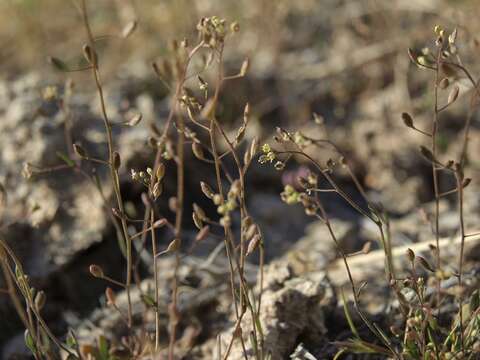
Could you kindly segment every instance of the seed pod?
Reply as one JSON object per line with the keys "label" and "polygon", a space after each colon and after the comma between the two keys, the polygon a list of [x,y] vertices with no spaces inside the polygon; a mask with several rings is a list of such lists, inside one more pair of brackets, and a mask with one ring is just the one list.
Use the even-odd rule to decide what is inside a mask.
{"label": "seed pod", "polygon": [[414,51],[413,49],[409,48],[408,49],[408,54],[412,62],[416,64],[417,62],[417,55]]}
{"label": "seed pod", "polygon": [[257,138],[254,138],[251,143],[250,147],[249,148],[245,154],[244,159],[244,163],[248,165],[256,154],[258,149],[258,142]]}
{"label": "seed pod", "polygon": [[176,238],[170,242],[166,250],[165,251],[166,253],[176,251],[179,249],[181,243],[179,239],[177,238]]}
{"label": "seed pod", "polygon": [[156,138],[151,136],[152,137],[149,137],[147,141],[149,146],[153,149],[157,149],[158,147],[158,142]]}
{"label": "seed pod", "polygon": [[406,252],[406,254],[410,262],[413,262],[415,258],[415,254],[412,249],[408,248]]}
{"label": "seed pod", "polygon": [[125,216],[121,213],[119,209],[116,208],[112,208],[112,211],[113,215],[121,219],[123,219]]}
{"label": "seed pod", "polygon": [[108,305],[112,306],[116,304],[116,296],[113,290],[109,287],[107,287],[105,291],[105,295],[107,300],[107,305]]}
{"label": "seed pod", "polygon": [[462,188],[465,188],[471,183],[472,179],[470,178],[465,178],[462,184]]}
{"label": "seed pod", "polygon": [[420,146],[420,151],[423,157],[427,160],[434,163],[438,163],[438,162],[431,151],[424,146]]}
{"label": "seed pod", "polygon": [[200,160],[204,160],[205,159],[204,152],[202,147],[199,143],[195,142],[193,142],[192,145],[192,151],[196,158]]}
{"label": "seed pod", "polygon": [[121,34],[123,38],[128,38],[135,30],[137,26],[137,21],[133,20],[126,24],[126,26],[122,29],[122,33]]}
{"label": "seed pod", "polygon": [[203,193],[207,198],[211,199],[213,198],[215,194],[211,188],[208,184],[202,181],[200,182],[201,188],[201,189]]}
{"label": "seed pod", "polygon": [[156,199],[161,195],[163,191],[163,187],[161,182],[159,181],[157,181],[154,185],[152,189],[152,194],[154,198],[155,199]]}
{"label": "seed pod", "polygon": [[256,234],[251,240],[248,245],[247,249],[246,256],[248,256],[254,252],[258,246],[261,240],[261,236],[258,234]]}
{"label": "seed pod", "polygon": [[414,126],[413,119],[409,113],[403,112],[402,115],[402,119],[405,125],[406,126],[410,128],[414,128]]}
{"label": "seed pod", "polygon": [[455,102],[458,97],[459,93],[459,87],[456,85],[452,90],[449,95],[448,98],[447,103],[449,104],[453,104],[451,103]]}
{"label": "seed pod", "polygon": [[232,33],[236,33],[236,32],[240,31],[240,26],[238,22],[235,21],[231,23],[230,28],[230,29]]}
{"label": "seed pod", "polygon": [[457,69],[452,66],[444,62],[441,62],[440,65],[440,72],[443,76],[448,77],[455,77],[457,74]]}
{"label": "seed pod", "polygon": [[257,232],[257,228],[256,224],[253,224],[249,226],[245,234],[245,238],[248,240],[250,240]]}
{"label": "seed pod", "polygon": [[243,124],[238,130],[235,139],[235,144],[239,144],[243,139],[246,131],[246,124]]}
{"label": "seed pod", "polygon": [[203,209],[195,203],[193,205],[193,209],[194,211],[197,215],[199,219],[203,220],[207,218],[205,213]]}
{"label": "seed pod", "polygon": [[161,73],[161,72],[157,63],[156,62],[152,62],[151,66],[155,73],[159,78],[162,78]]}
{"label": "seed pod", "polygon": [[368,254],[370,251],[372,243],[373,242],[369,241],[365,243],[362,248],[361,252],[364,254]]}
{"label": "seed pod", "polygon": [[197,234],[195,240],[197,242],[204,240],[209,234],[210,232],[210,227],[208,224],[201,229],[200,230]]}
{"label": "seed pod", "polygon": [[121,164],[121,160],[120,155],[119,153],[115,151],[113,154],[113,166],[117,171],[120,168]]}
{"label": "seed pod", "polygon": [[247,102],[244,108],[243,119],[244,123],[248,123],[250,112],[250,106],[248,102]]}
{"label": "seed pod", "polygon": [[214,114],[216,106],[216,102],[212,99],[211,99],[207,101],[207,102],[203,107],[200,113],[200,118],[205,119],[210,119],[211,115]]}
{"label": "seed pod", "polygon": [[34,354],[38,353],[37,352],[37,348],[35,344],[35,342],[28,329],[24,331],[24,338],[25,344],[30,351]]}
{"label": "seed pod", "polygon": [[70,69],[66,63],[58,58],[54,57],[48,57],[47,60],[56,70],[63,71],[65,72],[70,70]]}
{"label": "seed pod", "polygon": [[34,302],[35,304],[35,308],[39,311],[43,308],[46,302],[46,295],[44,291],[40,291],[36,294]]}
{"label": "seed pod", "polygon": [[160,228],[166,225],[168,222],[165,218],[161,218],[163,219],[160,219],[154,222],[152,227],[155,228]]}
{"label": "seed pod", "polygon": [[85,58],[89,64],[96,66],[97,62],[97,56],[94,50],[87,44],[86,43],[83,47],[83,53]]}
{"label": "seed pod", "polygon": [[470,298],[469,306],[472,313],[476,311],[479,308],[480,304],[480,293],[478,289],[472,293],[472,294]]}
{"label": "seed pod", "polygon": [[104,276],[103,270],[99,265],[93,264],[89,266],[89,271],[92,276],[98,278],[103,278]]}
{"label": "seed pod", "polygon": [[163,163],[159,163],[157,168],[156,170],[156,174],[155,174],[157,181],[161,181],[163,178],[165,174],[165,165]]}
{"label": "seed pod", "polygon": [[133,127],[139,124],[143,117],[141,113],[137,113],[139,114],[134,115],[130,120],[125,123],[125,125],[132,127]]}
{"label": "seed pod", "polygon": [[417,256],[418,261],[422,267],[431,272],[435,272],[435,270],[433,268],[426,259],[420,256]]}
{"label": "seed pod", "polygon": [[196,212],[193,212],[192,214],[192,218],[196,227],[200,230],[203,228],[203,223],[201,219]]}
{"label": "seed pod", "polygon": [[244,76],[245,76],[248,70],[250,65],[249,58],[246,58],[243,62],[241,67],[239,75],[243,77]]}
{"label": "seed pod", "polygon": [[220,194],[215,194],[212,199],[214,204],[216,205],[220,205],[221,201],[222,203],[222,198]]}
{"label": "seed pod", "polygon": [[439,83],[439,88],[444,89],[445,89],[449,86],[449,82],[448,78],[443,78]]}
{"label": "seed pod", "polygon": [[74,144],[73,145],[73,149],[76,154],[80,157],[83,158],[87,157],[87,154],[84,148],[80,145],[76,143]]}

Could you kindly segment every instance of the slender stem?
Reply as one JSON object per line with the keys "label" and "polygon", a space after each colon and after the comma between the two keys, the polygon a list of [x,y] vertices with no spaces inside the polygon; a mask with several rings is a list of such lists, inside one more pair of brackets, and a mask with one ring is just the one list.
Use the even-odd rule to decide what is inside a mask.
{"label": "slender stem", "polygon": [[[113,139],[110,121],[107,114],[105,101],[101,79],[96,55],[92,56],[92,71],[96,86],[100,102],[102,115],[107,139],[109,164],[111,175],[111,179],[118,206],[121,212],[124,213],[124,207],[120,189],[119,176],[117,170],[113,165],[114,160]],[[125,286],[127,294],[128,306],[128,322],[130,328],[132,325],[132,312],[131,291],[132,269],[132,242],[128,232],[127,224],[126,220],[122,217],[121,222],[123,233],[126,243],[127,267],[126,282]],[[89,45],[93,54],[96,54],[95,47],[95,41],[90,26],[86,4],[86,0],[82,0],[81,3],[82,16],[86,31]]]}
{"label": "slender stem", "polygon": [[[155,308],[155,352],[159,351],[158,350],[159,344],[160,322],[158,303],[159,303],[159,295],[158,276],[157,257],[157,253],[156,234],[153,225],[150,228],[151,233],[152,249],[153,262],[155,297],[155,302],[157,305]],[[150,221],[152,225],[154,222],[154,212],[152,209],[150,212]]]}
{"label": "slender stem", "polygon": [[182,218],[183,214],[184,198],[184,149],[185,135],[184,131],[185,129],[183,116],[178,116],[178,131],[177,154],[177,200],[175,226],[175,237],[176,241],[179,241],[179,245],[175,253],[175,266],[174,275],[172,283],[172,299],[170,315],[170,322],[171,330],[169,346],[169,360],[174,360],[174,348],[176,337],[176,333],[178,322],[178,313],[177,309],[178,295],[178,271],[180,263],[180,257],[179,253],[181,244]]}
{"label": "slender stem", "polygon": [[[439,230],[440,197],[438,174],[438,165],[434,162],[432,162],[432,175],[433,181],[435,202],[434,223],[434,233],[436,245],[436,249],[435,253],[436,257],[436,265],[437,269],[441,270],[441,259],[439,241],[440,237]],[[431,151],[435,160],[437,157],[437,138],[439,114],[440,112],[438,108],[438,94],[439,72],[442,51],[440,46],[437,51],[436,62],[437,65],[435,69],[434,82],[434,109],[431,136]],[[437,278],[436,284],[437,290],[437,303],[440,304],[440,297],[441,279]]]}

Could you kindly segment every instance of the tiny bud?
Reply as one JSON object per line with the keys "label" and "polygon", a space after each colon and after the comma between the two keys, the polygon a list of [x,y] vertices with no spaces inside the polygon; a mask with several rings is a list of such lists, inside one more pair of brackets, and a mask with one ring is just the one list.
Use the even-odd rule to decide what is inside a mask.
{"label": "tiny bud", "polygon": [[237,23],[236,21],[231,23],[230,28],[231,32],[234,33],[238,32],[240,30],[240,26],[238,22]]}
{"label": "tiny bud", "polygon": [[221,194],[215,194],[212,199],[214,204],[216,205],[220,205],[220,204],[222,200],[221,196],[219,195]]}
{"label": "tiny bud", "polygon": [[231,217],[227,215],[223,216],[220,220],[220,224],[225,227],[230,227],[231,225]]}
{"label": "tiny bud", "polygon": [[105,295],[107,300],[107,305],[114,306],[116,302],[116,296],[113,290],[109,287],[107,287],[105,291]]}
{"label": "tiny bud", "polygon": [[411,115],[405,112],[403,112],[402,115],[402,119],[405,125],[406,126],[410,128],[414,128],[413,117],[412,119]]}
{"label": "tiny bud", "polygon": [[120,155],[119,153],[115,151],[113,154],[113,166],[117,171],[120,168],[121,164],[121,160]]}
{"label": "tiny bud", "polygon": [[99,265],[93,264],[89,266],[89,271],[92,276],[98,278],[102,278],[104,275],[103,270]]}
{"label": "tiny bud", "polygon": [[282,161],[278,161],[274,164],[274,168],[279,171],[283,170],[285,167],[285,163],[282,162]]}

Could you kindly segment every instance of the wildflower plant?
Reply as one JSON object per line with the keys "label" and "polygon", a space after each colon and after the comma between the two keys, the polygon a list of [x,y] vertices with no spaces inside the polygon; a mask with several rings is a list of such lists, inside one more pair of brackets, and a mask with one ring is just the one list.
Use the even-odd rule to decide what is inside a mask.
{"label": "wildflower plant", "polygon": [[[250,214],[246,205],[245,182],[246,174],[257,152],[257,139],[246,145],[245,135],[250,116],[249,104],[245,105],[243,120],[234,138],[230,138],[217,113],[223,86],[228,81],[234,81],[245,76],[249,67],[248,58],[243,62],[236,74],[226,75],[224,68],[224,52],[227,41],[240,30],[239,24],[215,16],[202,18],[197,25],[198,40],[193,44],[187,39],[171,41],[171,57],[152,64],[153,73],[171,93],[170,112],[162,125],[152,124],[150,137],[147,142],[152,150],[154,161],[147,169],[130,169],[131,180],[145,188],[140,197],[146,208],[143,219],[133,219],[127,214],[120,186],[121,149],[116,149],[112,129],[113,124],[107,110],[97,45],[98,40],[107,38],[95,34],[90,24],[87,0],[73,1],[82,19],[86,38],[82,51],[85,63],[76,68],[58,58],[50,57],[50,62],[58,71],[67,72],[91,71],[100,105],[108,152],[107,159],[92,158],[81,145],[73,142],[67,126],[66,136],[68,151],[57,155],[63,164],[49,168],[26,163],[22,174],[27,178],[44,175],[60,170],[70,169],[95,184],[104,202],[105,208],[117,230],[118,242],[126,261],[124,280],[112,279],[97,263],[88,267],[92,276],[123,288],[127,295],[128,308],[122,309],[117,305],[115,292],[108,286],[105,292],[108,305],[118,312],[128,329],[128,335],[120,345],[129,358],[136,358],[146,353],[155,354],[161,351],[159,287],[158,261],[167,253],[175,257],[175,272],[171,285],[171,299],[168,308],[168,359],[176,358],[177,335],[181,314],[178,307],[178,271],[182,257],[183,224],[185,204],[185,157],[189,147],[197,159],[214,167],[216,182],[212,186],[203,181],[200,186],[203,193],[216,206],[218,219],[211,219],[199,205],[193,204],[193,221],[199,230],[195,241],[201,241],[213,233],[221,233],[229,266],[232,303],[236,318],[235,331],[226,350],[217,349],[222,358],[227,358],[235,341],[240,341],[247,357],[247,347],[251,348],[256,359],[264,359],[263,346],[263,333],[259,319],[261,303],[261,290],[255,294],[246,279],[244,271],[247,257],[258,251],[263,272],[263,239],[259,228]],[[97,343],[82,347],[72,332],[64,342],[56,338],[42,319],[39,308],[45,304],[44,292],[37,294],[29,285],[20,263],[6,243],[2,241],[0,251],[2,269],[9,285],[9,294],[27,330],[25,340],[35,358],[54,358],[59,350],[66,352],[71,359],[114,359],[112,344],[102,336]],[[136,331],[131,295],[132,288],[140,277],[137,267],[140,253],[146,246],[150,234],[154,285],[153,294],[142,293],[141,298],[155,313],[154,333],[144,337]],[[99,177],[82,165],[85,161],[94,166],[105,166],[109,170],[113,199],[106,198]],[[162,190],[167,162],[176,167],[176,196],[166,200]],[[166,201],[176,214],[172,224],[159,212],[159,201]],[[159,249],[156,231],[164,226],[171,239],[165,249]],[[108,38],[124,39],[132,35],[137,26],[136,20],[126,24],[119,35]],[[129,127],[139,125],[143,115],[137,114],[122,125]],[[253,317],[252,329],[241,329],[242,319],[247,316]],[[234,217],[240,219],[241,229],[238,239],[232,227]],[[44,98],[53,99],[59,96],[54,88],[46,88]],[[225,165],[226,159],[234,161],[236,174],[227,171]],[[137,233],[131,234],[127,229],[139,223],[143,226]],[[209,71],[215,74],[213,83],[209,83],[204,73]],[[250,334],[250,344],[246,345],[242,330]],[[66,122],[70,120],[70,109],[65,105]],[[222,141],[228,150],[220,153]],[[58,349],[45,345],[54,343]],[[134,247],[134,241],[141,245]],[[19,297],[15,285],[21,293]]]}
{"label": "wildflower plant", "polygon": [[[432,167],[435,204],[433,227],[436,244],[430,246],[434,264],[409,249],[406,254],[410,264],[409,275],[405,278],[398,277],[393,262],[387,214],[381,205],[370,201],[367,193],[349,166],[349,162],[339,148],[328,139],[313,139],[298,132],[290,132],[279,127],[274,140],[282,148],[276,151],[267,143],[262,148],[264,155],[259,162],[266,163],[276,160],[283,165],[277,169],[283,169],[286,163],[296,157],[308,160],[314,169],[308,176],[297,179],[302,189],[296,189],[291,185],[286,185],[284,191],[280,194],[283,201],[290,205],[301,204],[307,215],[320,219],[326,226],[344,263],[350,283],[355,309],[364,324],[377,339],[379,344],[362,340],[347,307],[343,307],[353,335],[351,340],[336,343],[340,349],[336,357],[345,352],[364,353],[374,353],[397,359],[475,359],[480,353],[478,337],[480,308],[478,301],[478,289],[468,294],[463,283],[465,238],[477,234],[468,234],[464,222],[464,190],[472,180],[465,176],[469,135],[473,114],[478,104],[479,94],[478,90],[479,82],[463,64],[457,44],[458,29],[449,33],[438,25],[434,30],[435,38],[434,50],[425,47],[419,54],[409,49],[409,57],[419,68],[431,71],[434,75],[434,105],[431,129],[425,131],[416,125],[412,115],[403,112],[402,119],[405,126],[421,134],[430,141],[429,146],[421,146],[419,152]],[[398,302],[398,313],[390,318],[397,319],[388,333],[369,318],[360,305],[361,292],[367,283],[356,285],[348,263],[348,257],[357,254],[346,254],[341,247],[319,194],[325,192],[336,193],[356,211],[377,225],[380,244],[384,251],[386,275],[391,292]],[[461,74],[470,82],[470,107],[464,123],[462,147],[455,161],[439,159],[438,144],[440,116],[455,103],[460,93],[457,81]],[[452,194],[457,196],[459,228],[461,238],[457,271],[453,273],[443,269],[439,242],[440,212],[439,199]],[[344,168],[367,205],[366,210],[342,189],[333,176],[338,165]],[[441,282],[457,279],[459,290],[456,295],[457,313],[453,315],[442,310],[442,304],[449,296],[441,289]],[[322,149],[326,147],[333,149],[337,156],[321,164],[310,154],[313,149]],[[449,176],[455,179],[456,188],[445,190],[440,188],[439,176]],[[445,105],[439,103],[439,92],[450,89]],[[317,178],[325,178],[328,188],[319,188]],[[427,291],[428,284],[435,284],[435,292]]]}

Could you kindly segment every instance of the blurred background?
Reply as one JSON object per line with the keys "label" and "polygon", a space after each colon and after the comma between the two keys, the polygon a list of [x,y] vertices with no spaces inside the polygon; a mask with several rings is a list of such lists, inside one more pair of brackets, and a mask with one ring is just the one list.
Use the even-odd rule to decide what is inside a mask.
{"label": "blurred background", "polygon": [[[215,15],[240,24],[240,31],[229,38],[225,51],[227,73],[236,74],[246,56],[251,60],[247,77],[229,82],[221,96],[221,120],[234,135],[246,103],[250,102],[252,117],[246,139],[257,137],[270,144],[276,127],[302,131],[312,137],[328,138],[340,147],[373,200],[382,203],[391,217],[395,245],[429,239],[431,233],[426,221],[433,197],[430,165],[419,156],[418,148],[426,139],[403,125],[401,112],[411,112],[419,129],[430,129],[433,103],[433,74],[412,64],[406,49],[434,48],[434,25],[439,24],[449,32],[458,28],[458,48],[464,62],[474,75],[478,69],[480,7],[477,0],[242,0],[90,0],[88,6],[92,28],[96,36],[106,36],[98,42],[101,71],[105,87],[109,114],[113,122],[122,123],[133,113],[143,113],[142,123],[133,129],[115,129],[117,145],[122,156],[122,189],[132,215],[142,216],[141,187],[130,182],[130,169],[143,169],[151,163],[154,155],[147,145],[150,122],[162,126],[168,112],[170,93],[155,76],[151,64],[169,55],[172,39],[196,41],[196,25],[201,17]],[[115,232],[91,183],[63,170],[27,179],[20,177],[25,162],[51,167],[62,163],[56,152],[67,152],[65,140],[65,118],[70,115],[73,140],[81,142],[89,151],[100,156],[105,155],[105,143],[95,87],[89,72],[58,73],[47,60],[52,55],[73,66],[83,63],[82,47],[86,38],[81,18],[72,0],[4,0],[0,2],[0,181],[7,191],[7,211],[2,212],[2,225],[16,222],[0,232],[16,250],[39,288],[45,288],[50,297],[45,316],[59,333],[81,322],[97,305],[105,285],[89,277],[88,264],[96,262],[115,277],[122,277],[123,260],[116,245]],[[254,163],[248,176],[249,205],[265,233],[268,260],[300,256],[301,265],[321,267],[335,258],[335,252],[321,238],[321,230],[298,208],[289,207],[278,198],[285,183],[305,166],[300,159],[282,172]],[[345,248],[355,252],[371,239],[371,229],[346,204],[332,195],[326,197],[329,212],[341,231]],[[468,105],[468,82],[454,75],[460,87],[460,100],[441,117],[440,155],[457,154]],[[475,225],[479,214],[480,130],[476,115],[471,135],[468,169],[473,180],[467,200],[469,223]],[[9,355],[23,333],[5,298],[0,294],[0,348]],[[187,163],[187,210],[194,201],[215,212],[200,194],[199,181],[212,179],[211,169],[189,156]],[[441,236],[456,234],[455,196],[441,201],[445,225]],[[138,22],[136,31],[128,39],[117,39],[125,25],[134,19]],[[341,168],[335,175],[352,195],[361,199]],[[311,152],[314,158],[323,162],[336,155],[328,148]],[[190,215],[185,217],[186,238],[195,238],[195,231]],[[214,248],[217,240],[211,238],[197,252],[203,257]],[[47,92],[57,93],[70,108],[68,115]],[[166,194],[174,194],[174,175],[167,175]],[[443,190],[454,187],[453,178],[441,178]],[[98,169],[101,180],[108,176]],[[444,102],[448,91],[439,95]]]}

